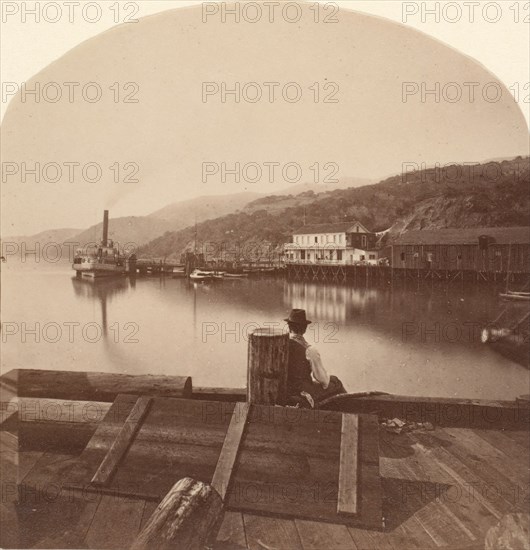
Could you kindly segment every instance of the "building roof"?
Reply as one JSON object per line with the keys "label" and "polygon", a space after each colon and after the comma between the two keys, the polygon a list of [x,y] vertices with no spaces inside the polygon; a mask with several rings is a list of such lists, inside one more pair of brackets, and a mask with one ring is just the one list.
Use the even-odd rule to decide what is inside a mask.
{"label": "building roof", "polygon": [[479,236],[488,236],[493,238],[495,243],[500,244],[530,244],[530,227],[482,227],[480,228],[457,228],[434,230],[417,230],[405,232],[394,241],[395,245],[418,244],[477,244]]}
{"label": "building roof", "polygon": [[295,235],[311,234],[324,233],[344,233],[348,232],[353,229],[354,225],[358,225],[362,228],[367,232],[369,232],[364,225],[357,221],[353,221],[351,222],[330,223],[320,224],[312,224],[301,227],[292,233]]}

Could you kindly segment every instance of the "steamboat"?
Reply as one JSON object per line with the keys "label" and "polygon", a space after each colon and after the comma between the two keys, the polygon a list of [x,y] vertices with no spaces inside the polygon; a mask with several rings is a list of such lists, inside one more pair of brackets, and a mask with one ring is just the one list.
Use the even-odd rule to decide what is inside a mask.
{"label": "steamboat", "polygon": [[99,246],[94,246],[77,249],[72,267],[76,272],[76,277],[85,277],[93,279],[103,277],[122,275],[126,272],[125,258],[121,257],[119,248],[115,246],[113,241],[108,238],[108,231],[109,223],[108,210],[104,210],[103,233],[101,242]]}

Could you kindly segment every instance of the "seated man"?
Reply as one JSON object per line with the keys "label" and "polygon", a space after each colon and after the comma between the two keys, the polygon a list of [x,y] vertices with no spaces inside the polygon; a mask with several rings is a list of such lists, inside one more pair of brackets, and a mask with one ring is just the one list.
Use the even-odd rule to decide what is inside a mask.
{"label": "seated man", "polygon": [[346,392],[342,383],[337,377],[329,375],[324,367],[318,350],[307,342],[303,336],[308,326],[311,322],[306,319],[306,312],[302,309],[293,309],[286,321],[289,328],[290,338],[287,387],[288,405],[314,408],[320,402],[332,396]]}

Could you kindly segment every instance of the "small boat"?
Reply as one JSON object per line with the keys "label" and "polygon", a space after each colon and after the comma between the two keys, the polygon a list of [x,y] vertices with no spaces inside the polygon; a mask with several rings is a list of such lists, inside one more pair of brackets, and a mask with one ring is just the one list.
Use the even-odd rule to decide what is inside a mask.
{"label": "small boat", "polygon": [[203,271],[196,269],[190,273],[189,277],[191,280],[198,281],[210,281],[214,279],[214,275],[210,272]]}
{"label": "small boat", "polygon": [[235,278],[237,279],[242,278],[246,278],[248,277],[248,273],[225,273],[224,276],[226,278],[230,278],[234,279]]}
{"label": "small boat", "polygon": [[504,293],[499,294],[501,298],[507,300],[523,300],[527,301],[530,300],[530,293],[528,292],[508,291]]}
{"label": "small boat", "polygon": [[525,307],[520,304],[510,303],[494,321],[483,328],[480,335],[482,343],[492,345],[497,352],[514,361],[530,369],[530,357],[528,353],[528,342],[530,328],[528,324],[530,317],[530,312]]}

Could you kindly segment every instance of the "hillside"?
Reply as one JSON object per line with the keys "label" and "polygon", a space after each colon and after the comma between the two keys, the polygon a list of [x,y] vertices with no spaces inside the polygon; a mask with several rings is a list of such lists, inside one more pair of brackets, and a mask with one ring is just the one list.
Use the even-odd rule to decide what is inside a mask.
{"label": "hillside", "polygon": [[19,236],[7,237],[2,240],[20,243],[24,241],[28,244],[32,242],[38,242],[43,245],[47,243],[58,243],[66,241],[78,234],[81,230],[80,229],[66,228],[62,228],[58,229],[47,230],[31,236]]}
{"label": "hillside", "polygon": [[[167,231],[174,228],[170,223],[164,220],[142,216],[128,216],[130,217],[112,218],[109,221],[109,238],[122,245],[133,243],[137,246],[142,245],[157,237]],[[101,222],[77,234],[70,240],[84,245],[88,243],[98,243],[101,241],[103,229],[103,223]]]}
{"label": "hillside", "polygon": [[[259,201],[265,195],[255,192],[244,192],[233,194],[202,196],[192,199],[173,203],[146,216],[132,216],[116,218],[110,218],[109,229],[109,238],[122,245],[130,243],[141,246],[169,231],[176,231],[206,220],[221,217],[245,208],[250,211],[261,208]],[[100,241],[102,234],[102,222],[85,229],[53,229],[29,236],[3,237],[3,242],[11,242],[19,245],[24,242],[27,249],[34,249],[37,242],[42,246],[51,243],[75,242],[81,245]],[[300,184],[286,189],[285,193],[296,195],[305,191],[312,195],[314,190],[327,190],[360,185],[367,180],[355,178],[347,178],[333,184]],[[282,210],[290,199],[283,197],[284,201],[280,207]],[[292,199],[292,204],[302,203],[303,199]],[[267,197],[264,202],[273,202],[273,197]]]}
{"label": "hillside", "polygon": [[169,222],[173,225],[172,229],[175,230],[186,227],[195,223],[195,220],[201,221],[226,215],[242,208],[249,203],[261,196],[260,193],[252,192],[244,192],[226,195],[219,195],[203,196],[188,200],[174,203],[163,208],[149,215],[148,218],[155,218]]}
{"label": "hillside", "polygon": [[[530,211],[529,158],[518,157],[512,160],[474,166],[472,175],[469,168],[463,167],[458,175],[453,171],[442,174],[433,169],[414,172],[405,179],[399,175],[388,178],[379,183],[362,187],[335,190],[318,194],[310,191],[297,196],[288,195],[263,197],[247,205],[243,211],[203,222],[197,226],[197,240],[231,247],[251,242],[265,242],[279,243],[288,242],[292,231],[303,224],[347,221],[357,219],[374,231],[389,230],[384,238],[391,238],[406,230],[490,226],[507,226],[528,225]],[[182,251],[192,246],[195,234],[193,226],[182,230],[169,232],[141,248],[141,253],[145,255],[179,257]]]}

